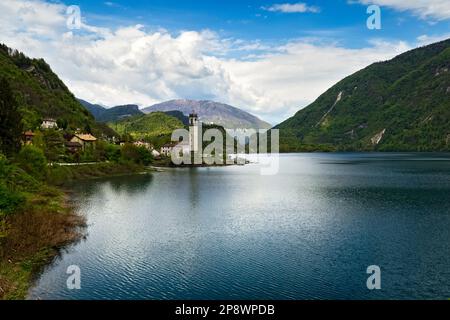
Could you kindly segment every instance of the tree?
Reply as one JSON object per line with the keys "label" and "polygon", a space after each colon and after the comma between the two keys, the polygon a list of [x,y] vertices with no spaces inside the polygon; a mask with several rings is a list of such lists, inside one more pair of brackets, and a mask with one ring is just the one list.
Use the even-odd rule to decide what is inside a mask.
{"label": "tree", "polygon": [[137,150],[139,154],[139,163],[148,166],[146,165],[150,165],[153,161],[153,157],[152,154],[149,150],[144,147],[138,147]]}
{"label": "tree", "polygon": [[13,93],[9,84],[5,78],[1,78],[0,81],[0,150],[4,153],[9,156],[19,151],[21,143],[21,139],[23,131],[22,116],[18,109],[18,104],[14,97]]}
{"label": "tree", "polygon": [[52,129],[44,131],[45,151],[45,155],[48,160],[54,162],[59,160],[62,155],[64,155],[64,138],[61,132]]}
{"label": "tree", "polygon": [[138,163],[140,158],[140,154],[138,148],[132,144],[130,143],[128,143],[124,145],[121,150],[121,155],[123,160]]}
{"label": "tree", "polygon": [[119,161],[121,157],[121,147],[113,144],[107,144],[105,148],[106,158],[108,161],[119,162]]}
{"label": "tree", "polygon": [[17,157],[17,161],[20,167],[30,175],[39,180],[43,180],[46,176],[47,172],[47,160],[42,150],[36,147],[31,145],[27,145],[22,148]]}
{"label": "tree", "polygon": [[63,129],[61,130],[66,130],[68,127],[68,121],[65,119],[58,119],[57,122],[58,128]]}
{"label": "tree", "polygon": [[88,122],[85,126],[85,129],[84,129],[86,133],[92,134],[90,133],[92,133],[92,129],[89,123]]}

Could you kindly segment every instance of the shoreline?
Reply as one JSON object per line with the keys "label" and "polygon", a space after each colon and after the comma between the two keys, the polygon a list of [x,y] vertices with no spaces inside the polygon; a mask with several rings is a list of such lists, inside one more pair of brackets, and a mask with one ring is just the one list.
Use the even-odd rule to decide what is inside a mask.
{"label": "shoreline", "polygon": [[0,300],[20,300],[27,299],[29,291],[38,279],[40,274],[46,266],[50,265],[63,249],[82,240],[85,235],[86,222],[85,218],[77,213],[72,190],[67,185],[71,182],[133,174],[140,174],[153,172],[147,168],[139,165],[130,164],[100,163],[95,168],[81,169],[77,166],[72,167],[68,170],[53,172],[49,173],[48,181],[44,182],[39,190],[28,194],[23,208],[5,217],[6,237],[0,239],[1,243],[0,252]]}
{"label": "shoreline", "polygon": [[46,191],[27,201],[24,209],[7,217],[8,235],[3,245],[3,256],[0,262],[0,300],[17,300],[26,298],[31,287],[44,267],[50,264],[59,254],[63,248],[83,239],[83,230],[86,225],[85,218],[75,213],[69,194],[58,188],[52,188],[52,192]]}

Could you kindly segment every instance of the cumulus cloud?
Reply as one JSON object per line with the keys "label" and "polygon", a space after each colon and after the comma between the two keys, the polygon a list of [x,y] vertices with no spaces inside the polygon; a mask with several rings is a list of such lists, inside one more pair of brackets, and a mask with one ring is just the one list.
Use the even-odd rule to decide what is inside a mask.
{"label": "cumulus cloud", "polygon": [[318,13],[320,12],[320,8],[315,6],[310,6],[305,3],[293,3],[295,4],[288,3],[284,3],[282,4],[274,4],[268,7],[262,7],[262,9],[268,11],[272,12],[293,13],[305,13],[307,12]]}
{"label": "cumulus cloud", "polygon": [[373,62],[389,59],[411,47],[405,43],[376,41],[361,49],[348,49],[335,44],[326,44],[304,39],[293,40],[278,46],[271,46],[264,43],[222,38],[212,31],[185,31],[175,34],[164,30],[148,31],[141,24],[113,29],[96,27],[83,22],[81,30],[70,30],[66,28],[65,6],[41,1],[11,0],[1,0],[0,5],[0,41],[33,57],[44,57],[76,96],[92,102],[110,106],[131,103],[146,106],[174,98],[209,99],[234,105],[274,123],[283,120],[311,102],[327,89],[341,79]]}
{"label": "cumulus cloud", "polygon": [[375,4],[377,5],[389,7],[401,11],[412,11],[416,15],[423,19],[432,19],[440,21],[450,19],[450,0],[407,0],[409,1],[401,0],[357,0],[361,3],[367,5]]}

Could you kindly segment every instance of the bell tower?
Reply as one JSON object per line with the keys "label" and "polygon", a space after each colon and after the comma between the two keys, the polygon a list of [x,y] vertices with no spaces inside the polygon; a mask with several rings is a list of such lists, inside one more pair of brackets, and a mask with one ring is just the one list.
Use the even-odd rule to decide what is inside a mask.
{"label": "bell tower", "polygon": [[195,113],[191,113],[189,116],[189,124],[192,128],[192,126],[197,126],[198,124],[198,115]]}
{"label": "bell tower", "polygon": [[189,139],[190,151],[196,153],[200,151],[201,141],[201,125],[198,119],[198,115],[194,112],[189,115],[189,134],[190,132]]}

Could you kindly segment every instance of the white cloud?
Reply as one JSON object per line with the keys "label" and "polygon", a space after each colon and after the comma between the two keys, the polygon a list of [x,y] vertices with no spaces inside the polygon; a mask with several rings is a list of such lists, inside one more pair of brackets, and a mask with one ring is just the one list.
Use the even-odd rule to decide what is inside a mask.
{"label": "white cloud", "polygon": [[446,33],[448,34],[440,35],[425,35],[427,34],[422,35],[417,38],[417,44],[420,46],[425,46],[434,43],[446,40],[450,38],[450,33]]}
{"label": "white cloud", "polygon": [[439,21],[444,20],[450,19],[450,1],[448,0],[382,0],[357,0],[361,3],[367,5],[375,4],[377,5],[389,7],[399,11],[412,11],[416,15],[423,19],[434,19]]}
{"label": "white cloud", "polygon": [[293,13],[305,13],[307,12],[318,13],[320,12],[320,8],[315,6],[310,6],[305,3],[293,3],[295,4],[288,3],[284,3],[282,4],[274,4],[268,7],[262,7],[262,9],[268,11],[272,12]]}
{"label": "white cloud", "polygon": [[103,3],[106,4],[104,5],[111,7],[116,7],[119,5],[115,3],[110,1],[107,1]]}
{"label": "white cloud", "polygon": [[[0,5],[0,41],[33,57],[44,57],[75,95],[91,102],[110,106],[131,103],[145,106],[175,98],[210,99],[234,105],[274,123],[279,122],[313,101],[323,92],[344,77],[376,61],[389,59],[411,47],[402,42],[388,42],[376,41],[361,49],[348,49],[335,44],[325,44],[304,39],[293,40],[279,46],[272,46],[256,41],[252,42],[222,38],[212,31],[184,31],[175,35],[164,30],[150,31],[139,25],[109,29],[83,24],[81,30],[67,31],[65,21],[65,7],[58,4],[48,4],[41,1],[1,0]],[[231,58],[235,52],[241,54],[248,51],[249,55],[243,58]]]}

